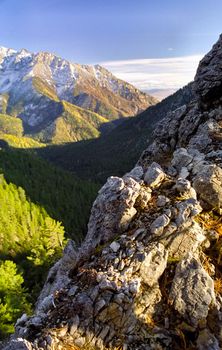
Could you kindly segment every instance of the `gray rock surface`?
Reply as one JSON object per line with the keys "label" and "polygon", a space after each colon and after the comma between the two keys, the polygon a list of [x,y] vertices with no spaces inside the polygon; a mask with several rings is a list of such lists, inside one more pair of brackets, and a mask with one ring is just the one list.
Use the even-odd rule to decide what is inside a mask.
{"label": "gray rock surface", "polygon": [[177,266],[176,271],[171,290],[169,297],[169,299],[176,311],[177,311],[189,322],[196,327],[201,320],[206,318],[208,314],[209,310],[215,303],[214,285],[213,281],[203,268],[200,263],[192,254],[188,254]]}
{"label": "gray rock surface", "polygon": [[158,187],[161,184],[165,177],[165,174],[162,169],[160,165],[154,162],[153,162],[147,170],[144,176],[144,180],[146,184],[152,188]]}
{"label": "gray rock surface", "polygon": [[202,199],[212,206],[211,207],[219,210],[222,206],[222,170],[220,167],[213,165],[205,165],[196,176],[193,182],[193,185],[196,191]]}
{"label": "gray rock surface", "polygon": [[156,245],[155,245],[145,257],[144,260],[141,265],[140,270],[140,274],[142,279],[144,283],[151,287],[158,282],[158,280],[163,273],[167,265],[168,252],[166,251],[164,246],[160,243]]}

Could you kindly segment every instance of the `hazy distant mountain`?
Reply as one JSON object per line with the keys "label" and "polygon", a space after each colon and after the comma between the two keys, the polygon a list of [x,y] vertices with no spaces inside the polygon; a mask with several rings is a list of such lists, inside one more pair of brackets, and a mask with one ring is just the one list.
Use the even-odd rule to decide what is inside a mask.
{"label": "hazy distant mountain", "polygon": [[[23,121],[25,133],[35,135],[47,142],[56,138],[60,142],[84,139],[98,136],[101,125],[105,123],[116,119],[135,115],[157,102],[156,99],[137,89],[131,85],[118,79],[105,69],[98,65],[93,66],[74,64],[50,53],[42,52],[34,54],[24,49],[18,52],[14,50],[0,47],[0,113],[21,117]],[[61,129],[57,138],[58,127]]]}
{"label": "hazy distant mountain", "polygon": [[146,89],[148,90],[143,90],[147,93],[154,97],[160,101],[169,96],[173,94],[178,90],[176,89]]}

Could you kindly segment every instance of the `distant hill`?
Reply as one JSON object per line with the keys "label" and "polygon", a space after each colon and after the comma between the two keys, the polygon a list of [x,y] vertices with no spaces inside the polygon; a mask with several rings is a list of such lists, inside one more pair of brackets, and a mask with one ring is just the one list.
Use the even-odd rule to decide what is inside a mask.
{"label": "distant hill", "polygon": [[147,90],[143,90],[147,93],[156,98],[160,101],[169,96],[173,94],[178,90],[176,89],[149,89]]}

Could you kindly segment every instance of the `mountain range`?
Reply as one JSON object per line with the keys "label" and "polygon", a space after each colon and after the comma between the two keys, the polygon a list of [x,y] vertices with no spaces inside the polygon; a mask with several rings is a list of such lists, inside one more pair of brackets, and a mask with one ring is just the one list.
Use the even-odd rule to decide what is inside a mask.
{"label": "mountain range", "polygon": [[59,143],[99,137],[101,131],[109,130],[115,126],[115,122],[125,117],[132,117],[157,102],[155,98],[137,89],[133,86],[117,78],[104,68],[99,65],[95,66],[75,64],[50,53],[44,52],[32,53],[24,49],[17,51],[0,46],[0,113],[20,118],[23,122],[23,134],[45,143]]}

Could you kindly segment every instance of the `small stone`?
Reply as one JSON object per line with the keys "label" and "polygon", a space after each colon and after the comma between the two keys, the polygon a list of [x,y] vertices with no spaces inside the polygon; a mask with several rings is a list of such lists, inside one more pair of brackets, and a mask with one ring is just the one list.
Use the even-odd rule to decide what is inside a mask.
{"label": "small stone", "polygon": [[117,288],[116,283],[112,281],[107,280],[103,280],[99,285],[99,288],[102,290],[106,290],[115,291]]}
{"label": "small stone", "polygon": [[187,191],[190,190],[191,186],[190,180],[189,182],[187,179],[182,178],[178,178],[176,182],[176,183],[175,187],[178,192],[182,193]]}
{"label": "small stone", "polygon": [[95,289],[94,287],[90,294],[90,299],[94,302],[98,296],[99,294],[99,286],[97,286],[99,285],[95,286]]}
{"label": "small stone", "polygon": [[168,201],[169,203],[169,199],[166,197],[162,195],[159,195],[157,199],[157,206],[159,207],[163,207],[165,206]]}
{"label": "small stone", "polygon": [[141,166],[137,166],[133,168],[130,172],[123,176],[126,177],[130,177],[137,181],[140,181],[143,177],[144,174],[143,169]]}
{"label": "small stone", "polygon": [[141,235],[145,234],[146,232],[147,231],[143,228],[138,228],[140,229],[137,229],[134,233],[130,238],[132,239],[130,240],[135,240]]}
{"label": "small stone", "polygon": [[186,167],[192,162],[193,158],[193,156],[188,153],[187,149],[183,148],[178,148],[173,154],[172,166],[176,168],[179,172],[184,167]]}
{"label": "small stone", "polygon": [[145,254],[143,253],[140,253],[136,254],[135,258],[140,262],[143,262],[145,259]]}
{"label": "small stone", "polygon": [[138,279],[136,279],[132,281],[129,284],[129,292],[133,294],[134,295],[138,293],[140,289],[140,287],[141,281]]}
{"label": "small stone", "polygon": [[42,316],[33,316],[35,317],[31,317],[28,322],[28,325],[32,325],[30,326],[37,328],[41,328],[43,325],[44,320],[43,320]]}
{"label": "small stone", "polygon": [[159,186],[165,178],[166,175],[165,174],[161,167],[158,163],[153,162],[148,168],[146,172],[144,177],[144,181],[146,184],[152,188],[155,188]]}
{"label": "small stone", "polygon": [[190,219],[195,216],[199,214],[202,210],[202,209],[199,203],[196,199],[192,198],[190,198],[188,199],[183,201],[176,204],[176,206],[179,211],[175,219],[175,221],[178,227],[189,221],[188,219]]}
{"label": "small stone", "polygon": [[170,221],[169,217],[165,214],[164,214],[155,219],[154,222],[151,224],[150,229],[151,233],[156,235],[160,235],[162,234],[164,229],[170,222]]}
{"label": "small stone", "polygon": [[114,253],[118,252],[118,251],[120,248],[120,244],[117,242],[115,241],[111,243],[110,246],[110,247]]}
{"label": "small stone", "polygon": [[96,316],[106,305],[106,303],[104,299],[100,299],[98,302],[96,302],[94,311],[95,313]]}
{"label": "small stone", "polygon": [[24,339],[20,338],[16,339],[12,339],[9,344],[4,347],[4,350],[32,350],[33,348],[31,344],[31,343]]}
{"label": "small stone", "polygon": [[186,179],[189,175],[190,174],[187,168],[188,167],[182,167],[179,174],[179,178],[181,178]]}
{"label": "small stone", "polygon": [[70,327],[70,332],[69,332],[72,336],[77,330],[80,322],[79,317],[77,314],[73,319],[71,324]]}

